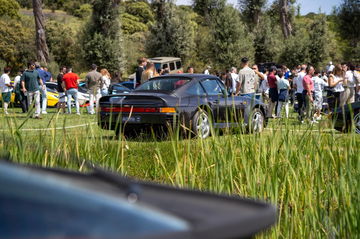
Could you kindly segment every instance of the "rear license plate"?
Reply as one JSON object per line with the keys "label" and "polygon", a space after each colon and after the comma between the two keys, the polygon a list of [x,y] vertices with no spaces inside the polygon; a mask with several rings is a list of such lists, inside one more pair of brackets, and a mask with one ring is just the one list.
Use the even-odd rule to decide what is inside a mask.
{"label": "rear license plate", "polygon": [[127,116],[123,116],[122,118],[122,122],[133,123],[140,123],[141,121],[141,117],[139,116],[133,116],[129,117]]}

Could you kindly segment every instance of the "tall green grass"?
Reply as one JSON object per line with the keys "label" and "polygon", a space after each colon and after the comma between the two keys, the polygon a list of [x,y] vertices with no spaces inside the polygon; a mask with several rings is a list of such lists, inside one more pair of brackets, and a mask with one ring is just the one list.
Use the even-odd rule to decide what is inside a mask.
{"label": "tall green grass", "polygon": [[[15,162],[36,164],[48,167],[61,167],[84,171],[84,160],[89,160],[101,166],[130,176],[174,185],[237,195],[265,200],[276,205],[278,209],[278,222],[273,228],[259,236],[259,238],[357,238],[360,234],[360,136],[352,134],[338,134],[333,131],[320,131],[325,128],[320,125],[315,133],[312,128],[304,128],[300,131],[291,121],[280,124],[272,123],[272,127],[278,130],[268,130],[262,134],[247,135],[238,133],[213,136],[205,140],[199,139],[181,139],[174,134],[161,141],[150,136],[128,140],[123,137],[115,138],[112,132],[103,131],[92,125],[83,128],[26,132],[19,130],[19,124],[13,124],[15,120],[7,119],[8,130],[3,132],[0,143],[0,150],[9,153]],[[44,123],[54,127],[60,124],[56,116]],[[74,125],[78,120],[64,118],[63,126],[67,124],[65,120],[72,120]],[[95,122],[90,119],[85,120],[90,123]]]}

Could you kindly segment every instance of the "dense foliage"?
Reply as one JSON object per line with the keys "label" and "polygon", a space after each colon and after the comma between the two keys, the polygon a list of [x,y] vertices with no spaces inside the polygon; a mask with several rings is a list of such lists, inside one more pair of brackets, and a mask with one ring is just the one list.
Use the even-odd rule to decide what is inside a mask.
{"label": "dense foliage", "polygon": [[[360,3],[356,0],[344,0],[330,16],[320,13],[311,13],[305,16],[300,16],[299,7],[294,0],[280,1],[252,0],[239,0],[237,6],[227,5],[224,0],[194,0],[192,6],[178,6],[171,0],[157,0],[152,2],[131,0],[114,5],[115,0],[110,1],[92,0],[43,0],[46,19],[46,33],[52,61],[51,65],[75,65],[79,71],[86,71],[89,64],[94,62],[113,71],[121,71],[126,75],[133,73],[137,58],[141,56],[149,57],[160,56],[177,56],[182,58],[186,66],[192,65],[199,73],[205,66],[210,65],[216,70],[223,70],[231,66],[239,66],[239,60],[245,56],[257,62],[276,62],[291,67],[301,62],[308,62],[323,68],[330,59],[335,62],[346,61],[360,62],[360,33],[356,23],[360,21]],[[31,10],[25,10],[20,8],[31,8],[31,1],[17,0],[0,0],[0,20],[2,24],[0,46],[0,66],[8,64],[16,68],[21,67],[29,58],[33,57],[34,27]],[[291,26],[291,36],[284,37],[284,27],[281,22],[281,12],[284,1],[288,8],[288,19]]]}

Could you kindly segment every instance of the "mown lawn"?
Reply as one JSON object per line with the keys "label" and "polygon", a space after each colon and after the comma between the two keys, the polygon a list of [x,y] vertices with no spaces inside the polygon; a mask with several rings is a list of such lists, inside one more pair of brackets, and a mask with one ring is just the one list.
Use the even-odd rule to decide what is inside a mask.
{"label": "mown lawn", "polygon": [[14,113],[9,117],[0,116],[0,150],[3,155],[10,155],[14,162],[37,164],[50,167],[61,167],[84,171],[84,160],[90,160],[106,168],[134,177],[182,186],[261,199],[276,204],[279,210],[279,219],[276,226],[258,237],[265,238],[357,238],[360,234],[360,146],[360,135],[342,134],[330,129],[328,120],[313,126],[299,124],[295,119],[271,120],[267,131],[260,135],[249,135],[235,133],[212,137],[206,140],[196,139],[183,139],[173,136],[161,141],[148,136],[142,136],[135,139],[115,138],[113,132],[100,130],[96,124],[96,116],[83,115],[57,115],[53,109],[50,114],[44,116],[41,120],[29,119],[24,115]]}

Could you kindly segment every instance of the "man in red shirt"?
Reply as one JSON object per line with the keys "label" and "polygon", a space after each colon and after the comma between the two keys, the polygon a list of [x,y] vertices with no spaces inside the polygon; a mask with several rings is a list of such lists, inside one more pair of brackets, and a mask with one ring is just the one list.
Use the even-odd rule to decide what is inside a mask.
{"label": "man in red shirt", "polygon": [[303,93],[305,101],[306,116],[308,119],[312,119],[312,104],[313,100],[314,84],[312,78],[313,75],[315,70],[314,71],[314,67],[310,66],[308,66],[306,72],[307,73],[303,79],[303,86],[304,90]]}
{"label": "man in red shirt", "polygon": [[71,99],[73,98],[75,102],[76,108],[76,114],[79,115],[80,115],[80,110],[78,98],[78,80],[80,79],[78,75],[72,72],[72,68],[69,67],[67,72],[63,77],[63,87],[67,96],[67,101],[68,113],[71,114]]}
{"label": "man in red shirt", "polygon": [[278,93],[277,86],[276,82],[277,82],[275,75],[276,69],[275,67],[271,67],[269,71],[269,74],[267,78],[268,83],[269,87],[269,98],[270,98],[268,110],[267,115],[268,118],[272,118],[273,116],[272,114],[276,104],[278,100]]}

